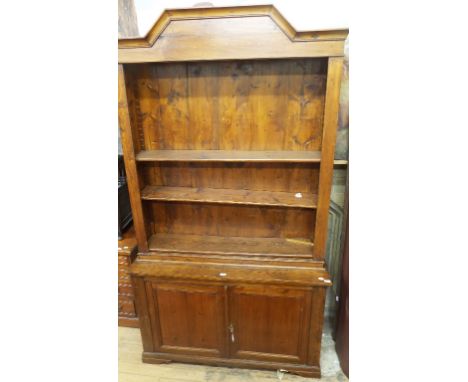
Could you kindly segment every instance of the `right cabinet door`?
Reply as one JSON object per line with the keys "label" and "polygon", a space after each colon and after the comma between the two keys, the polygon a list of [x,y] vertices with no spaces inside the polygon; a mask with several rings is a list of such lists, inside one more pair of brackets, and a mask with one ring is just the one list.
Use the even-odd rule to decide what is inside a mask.
{"label": "right cabinet door", "polygon": [[229,319],[228,326],[229,332],[230,354],[232,358],[256,360],[269,362],[306,363],[309,332],[311,297],[310,290],[298,288],[263,285],[237,285],[229,288]]}

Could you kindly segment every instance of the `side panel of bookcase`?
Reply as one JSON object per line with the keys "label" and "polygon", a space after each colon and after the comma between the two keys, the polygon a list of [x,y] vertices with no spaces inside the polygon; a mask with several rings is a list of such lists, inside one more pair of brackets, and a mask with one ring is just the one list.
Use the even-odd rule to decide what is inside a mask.
{"label": "side panel of bookcase", "polygon": [[338,116],[340,84],[343,64],[343,57],[330,57],[328,61],[328,68],[326,92],[323,129],[322,146],[318,193],[318,202],[314,241],[314,257],[317,259],[324,259],[326,247],[328,217],[328,213],[333,174],[333,164]]}
{"label": "side panel of bookcase", "polygon": [[135,232],[138,244],[139,251],[147,251],[147,231],[145,226],[145,222],[140,193],[140,189],[132,135],[132,131],[128,107],[127,95],[125,81],[124,66],[120,64],[118,68],[118,105],[119,125],[121,133],[121,138],[124,156],[125,167],[129,189],[130,200],[132,209]]}

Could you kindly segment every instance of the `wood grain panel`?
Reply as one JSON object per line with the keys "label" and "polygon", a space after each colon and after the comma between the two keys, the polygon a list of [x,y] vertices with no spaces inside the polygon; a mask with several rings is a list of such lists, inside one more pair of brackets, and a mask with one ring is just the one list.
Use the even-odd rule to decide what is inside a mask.
{"label": "wood grain panel", "polygon": [[217,89],[218,87],[218,110],[217,108],[219,127],[219,146],[227,150],[238,150],[241,148],[252,149],[251,136],[251,120],[249,113],[250,94],[252,77],[252,62],[233,61],[224,63],[218,66]]}
{"label": "wood grain panel", "polygon": [[316,193],[318,189],[319,168],[317,164],[283,163],[200,163],[178,162],[143,163],[140,168],[145,180],[144,184],[155,186],[184,187],[227,189],[250,190],[259,190],[297,193],[304,192]]}
{"label": "wood grain panel", "polygon": [[152,302],[157,312],[154,316],[153,324],[159,335],[159,349],[167,352],[209,355],[221,355],[225,353],[225,333],[226,327],[224,321],[224,288],[218,286],[196,285],[181,283],[158,283],[152,282],[151,287]]}
{"label": "wood grain panel", "polygon": [[285,138],[284,147],[300,147],[307,150],[317,150],[321,149],[324,106],[324,97],[326,85],[326,77],[321,74],[326,72],[326,63],[321,60],[310,61],[305,60],[301,61],[288,61],[288,90],[287,107],[285,115],[287,119],[286,123],[289,128],[285,130]]}
{"label": "wood grain panel", "polygon": [[159,98],[159,104],[156,104],[153,110],[157,110],[157,106],[159,106],[159,147],[166,149],[186,149],[189,141],[189,131],[190,127],[188,115],[189,115],[187,98],[188,94],[187,83],[187,68],[186,64],[178,64],[157,66],[156,76],[157,75]]}
{"label": "wood grain panel", "polygon": [[282,149],[283,137],[287,128],[281,119],[285,114],[285,103],[283,102],[287,77],[281,75],[283,67],[278,67],[278,62],[266,62],[257,61],[250,64],[252,73],[250,84],[248,111],[247,115],[254,116],[249,120],[251,127],[250,138],[246,137],[247,142],[250,140],[251,149],[256,150],[265,150],[269,149],[278,150]]}
{"label": "wood grain panel", "polygon": [[[218,87],[216,82],[218,69],[217,65],[208,64],[188,63],[186,69],[186,78],[188,93],[187,92],[188,111],[189,131],[190,139],[184,145],[186,149],[204,150],[219,149],[218,130]],[[182,127],[174,124],[173,128],[178,129]]]}
{"label": "wood grain panel", "polygon": [[155,228],[155,233],[189,234],[198,235],[245,237],[308,238],[312,237],[314,231],[315,210],[307,209],[289,209],[270,207],[243,206],[210,205],[183,203],[151,203]]}
{"label": "wood grain panel", "polygon": [[305,363],[307,350],[307,337],[303,338],[306,313],[310,307],[306,305],[308,291],[304,290],[270,286],[235,286],[229,289],[230,322],[234,336],[230,340],[231,356],[236,358],[255,359],[263,361],[281,361]]}
{"label": "wood grain panel", "polygon": [[344,40],[332,41],[316,41],[312,43],[305,41],[296,41],[292,43],[288,37],[269,16],[257,16],[259,17],[202,19],[196,20],[175,20],[169,23],[152,47],[144,48],[119,49],[119,63],[193,61],[243,59],[285,58],[343,56]]}
{"label": "wood grain panel", "polygon": [[[204,63],[150,64],[132,66],[137,97],[141,104],[135,110],[142,114],[135,119],[142,122],[140,127],[144,132],[146,151],[152,148],[196,150],[280,150],[289,151],[320,150],[326,77],[326,61],[322,59],[314,60],[296,60],[289,60]],[[153,123],[153,133],[146,131]]]}

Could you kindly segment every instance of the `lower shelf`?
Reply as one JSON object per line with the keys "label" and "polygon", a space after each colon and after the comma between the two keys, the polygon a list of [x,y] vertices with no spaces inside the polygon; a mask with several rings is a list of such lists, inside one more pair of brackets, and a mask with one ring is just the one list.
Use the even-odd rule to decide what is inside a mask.
{"label": "lower shelf", "polygon": [[173,234],[163,234],[159,233],[151,236],[149,243],[149,251],[168,252],[209,254],[242,255],[260,255],[311,258],[313,253],[313,244],[311,240],[302,238],[260,238],[238,237],[206,236]]}

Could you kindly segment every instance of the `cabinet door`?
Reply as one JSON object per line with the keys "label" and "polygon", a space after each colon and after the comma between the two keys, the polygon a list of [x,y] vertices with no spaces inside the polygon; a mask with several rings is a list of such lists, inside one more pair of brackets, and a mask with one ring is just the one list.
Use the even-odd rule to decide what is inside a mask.
{"label": "cabinet door", "polygon": [[305,289],[271,286],[235,286],[229,289],[229,327],[230,354],[232,358],[248,359],[275,362],[302,363],[306,362],[308,338],[308,322],[310,318],[310,291]]}
{"label": "cabinet door", "polygon": [[147,282],[147,290],[149,301],[149,311],[152,323],[152,332],[155,351],[159,352],[211,356],[224,356],[226,352],[226,344],[227,330],[225,322],[225,290],[223,286],[172,282]]}

